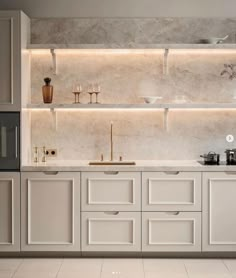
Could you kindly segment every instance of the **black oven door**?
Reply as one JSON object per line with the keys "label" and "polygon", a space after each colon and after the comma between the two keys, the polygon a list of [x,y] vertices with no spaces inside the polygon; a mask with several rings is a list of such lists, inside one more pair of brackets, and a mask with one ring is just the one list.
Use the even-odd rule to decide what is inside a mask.
{"label": "black oven door", "polygon": [[0,171],[18,171],[20,168],[20,114],[16,112],[0,112]]}

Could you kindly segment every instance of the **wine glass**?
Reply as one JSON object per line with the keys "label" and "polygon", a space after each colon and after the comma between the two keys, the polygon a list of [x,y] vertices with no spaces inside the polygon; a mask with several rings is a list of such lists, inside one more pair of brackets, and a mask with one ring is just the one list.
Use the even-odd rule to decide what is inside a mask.
{"label": "wine glass", "polygon": [[74,94],[75,98],[75,99],[74,103],[77,104],[75,103],[80,103],[79,97],[80,95],[81,92],[82,94],[82,88],[81,84],[75,84],[72,89],[72,93]]}
{"label": "wine glass", "polygon": [[88,91],[86,92],[90,95],[90,99],[89,104],[92,104],[93,103],[92,98],[92,96],[94,92],[93,86],[91,83],[88,87]]}
{"label": "wine glass", "polygon": [[94,83],[93,90],[96,96],[96,102],[94,103],[99,104],[98,99],[98,94],[100,94],[101,90],[101,89],[100,85],[96,83],[95,85]]}

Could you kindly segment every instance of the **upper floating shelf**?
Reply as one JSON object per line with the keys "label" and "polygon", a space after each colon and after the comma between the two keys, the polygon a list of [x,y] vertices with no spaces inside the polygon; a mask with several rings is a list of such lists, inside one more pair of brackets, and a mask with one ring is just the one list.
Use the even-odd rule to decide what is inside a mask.
{"label": "upper floating shelf", "polygon": [[75,109],[79,110],[88,109],[123,109],[128,109],[132,110],[139,109],[147,109],[145,110],[154,109],[236,109],[236,103],[180,103],[182,104],[176,103],[168,103],[146,104],[45,104],[42,103],[38,104],[28,104],[26,108],[34,110],[47,109]]}
{"label": "upper floating shelf", "polygon": [[195,49],[219,49],[232,50],[236,50],[236,44],[129,44],[125,45],[119,44],[29,44],[27,49],[36,50],[56,49],[67,50],[93,50],[91,49],[98,50],[105,50],[109,49],[126,50],[141,50],[148,49],[152,50],[173,49],[190,49],[188,50]]}

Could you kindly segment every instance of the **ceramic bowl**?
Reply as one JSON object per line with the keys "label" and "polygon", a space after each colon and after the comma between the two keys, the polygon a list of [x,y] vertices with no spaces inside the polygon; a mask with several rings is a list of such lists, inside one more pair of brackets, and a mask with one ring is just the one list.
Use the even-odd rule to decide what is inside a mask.
{"label": "ceramic bowl", "polygon": [[156,102],[156,100],[161,99],[163,98],[159,96],[141,96],[141,98],[143,98],[145,102],[145,103],[152,104]]}

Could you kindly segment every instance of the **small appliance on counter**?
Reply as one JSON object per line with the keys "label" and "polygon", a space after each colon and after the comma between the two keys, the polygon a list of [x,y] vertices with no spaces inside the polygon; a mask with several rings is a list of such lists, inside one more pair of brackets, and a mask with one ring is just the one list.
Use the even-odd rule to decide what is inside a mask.
{"label": "small appliance on counter", "polygon": [[226,164],[229,165],[236,165],[236,149],[226,149],[225,154],[226,152]]}
{"label": "small appliance on counter", "polygon": [[200,157],[204,158],[204,165],[219,165],[220,163],[220,154],[215,154],[217,153],[210,151],[212,152],[207,153],[209,154],[200,155]]}
{"label": "small appliance on counter", "polygon": [[19,171],[20,167],[20,114],[17,112],[1,112],[0,115],[0,171]]}

